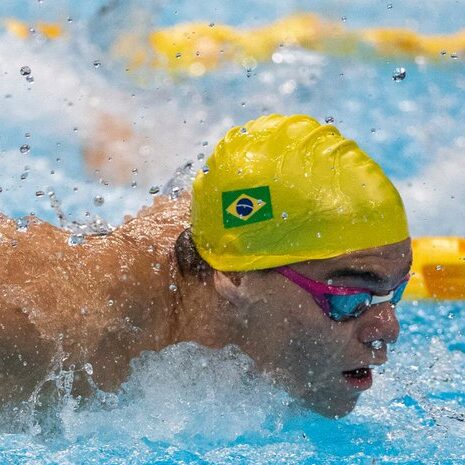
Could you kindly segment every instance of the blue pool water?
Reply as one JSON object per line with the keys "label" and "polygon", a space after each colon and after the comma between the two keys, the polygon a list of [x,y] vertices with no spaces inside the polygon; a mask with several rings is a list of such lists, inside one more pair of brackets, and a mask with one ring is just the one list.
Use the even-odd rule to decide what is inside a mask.
{"label": "blue pool water", "polygon": [[[243,66],[231,64],[201,78],[174,78],[149,69],[137,77],[124,72],[124,64],[111,57],[108,46],[126,26],[132,12],[142,7],[147,26],[160,27],[193,20],[253,27],[299,11],[315,11],[350,28],[381,26],[407,27],[425,33],[452,33],[463,25],[465,1],[439,0],[384,1],[360,0],[292,1],[277,3],[270,0],[223,2],[115,1],[105,15],[98,14],[102,1],[1,1],[0,17],[13,16],[34,23],[41,19],[61,21],[69,39],[52,43],[35,40],[23,42],[0,30],[0,161],[0,211],[17,218],[31,212],[58,225],[49,192],[59,201],[68,221],[90,222],[98,217],[115,225],[151,201],[150,186],[166,186],[178,168],[193,159],[195,167],[201,166],[200,153],[207,155],[225,129],[267,112],[308,113],[322,121],[330,116],[345,135],[353,138],[382,165],[401,191],[409,214],[412,234],[463,234],[465,115],[465,57],[451,58],[449,54],[434,63],[400,58],[364,61],[356,57],[331,57],[299,49],[280,50],[274,61],[258,64],[249,77]],[[465,306],[461,303],[416,302],[400,304],[399,313],[403,333],[390,354],[390,361],[376,375],[374,385],[350,416],[338,421],[326,420],[306,411],[264,377],[253,373],[250,360],[231,346],[217,352],[188,344],[170,347],[159,353],[145,353],[133,363],[133,373],[117,395],[103,394],[90,405],[79,407],[69,394],[73,373],[61,372],[55,381],[61,386],[62,399],[52,410],[44,412],[32,402],[0,414],[0,463],[15,464],[333,464],[465,464]],[[112,180],[110,171],[88,172],[83,157],[83,148],[100,143],[94,131],[98,114],[129,122],[139,138],[123,180]],[[404,66],[408,77],[399,83],[391,80],[394,68]],[[35,81],[29,84],[18,71],[24,65],[30,66]],[[126,155],[113,146],[115,161]],[[93,202],[96,195],[104,197],[103,206]],[[18,149],[25,143],[31,147],[26,154]]]}

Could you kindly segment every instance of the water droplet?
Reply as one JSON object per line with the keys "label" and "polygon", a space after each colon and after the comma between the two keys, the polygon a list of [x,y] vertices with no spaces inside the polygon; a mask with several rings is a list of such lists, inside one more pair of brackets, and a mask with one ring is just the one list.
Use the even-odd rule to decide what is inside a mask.
{"label": "water droplet", "polygon": [[286,220],[288,217],[288,213],[286,212],[282,212],[281,216],[282,218],[282,219]]}
{"label": "water droplet", "polygon": [[404,80],[406,76],[406,72],[405,68],[401,67],[399,67],[394,70],[392,77],[393,80],[397,82]]}
{"label": "water droplet", "polygon": [[25,154],[29,152],[30,150],[30,145],[26,144],[22,144],[24,145],[21,145],[19,149],[20,151],[20,153]]}
{"label": "water droplet", "polygon": [[447,53],[447,51],[445,50],[443,50],[439,53],[443,56],[445,56]]}
{"label": "water droplet", "polygon": [[137,182],[136,181],[132,181],[131,186],[132,188],[136,188],[137,186]]}
{"label": "water droplet", "polygon": [[28,228],[29,224],[29,221],[27,217],[23,217],[16,220],[16,227],[17,231],[22,232],[26,232]]}
{"label": "water droplet", "polygon": [[102,206],[104,204],[104,200],[103,196],[99,195],[98,195],[94,197],[93,202],[95,206]]}
{"label": "water droplet", "polygon": [[27,76],[31,74],[31,68],[28,66],[22,66],[20,70],[20,74],[23,76]]}
{"label": "water droplet", "polygon": [[114,305],[114,301],[111,299],[110,298],[107,302],[108,307],[109,306],[113,306]]}
{"label": "water droplet", "polygon": [[449,312],[447,316],[448,316],[448,319],[454,319],[455,317],[454,313],[450,312]]}
{"label": "water droplet", "polygon": [[215,25],[215,23],[214,22],[210,22],[209,25],[209,27],[214,27]]}
{"label": "water droplet", "polygon": [[137,174],[138,176],[138,170],[137,168],[133,168],[132,170],[132,174],[136,176]]}
{"label": "water droplet", "polygon": [[27,82],[32,83],[34,82],[34,77],[31,75],[30,75],[26,76],[26,78]]}
{"label": "water droplet", "polygon": [[438,271],[441,271],[445,268],[441,265],[436,265],[435,269]]}
{"label": "water droplet", "polygon": [[35,197],[41,197],[45,195],[45,192],[43,191],[36,191],[35,195],[37,196]]}
{"label": "water droplet", "polygon": [[182,55],[179,51],[177,54],[176,52],[176,58],[179,59],[183,56]]}
{"label": "water droplet", "polygon": [[451,53],[450,57],[453,59],[458,59],[459,57],[457,53],[455,52],[453,53]]}
{"label": "water droplet", "polygon": [[175,292],[177,290],[177,286],[176,285],[172,283],[172,284],[169,285],[169,289],[171,292]]}
{"label": "water droplet", "polygon": [[347,21],[347,17],[346,16],[342,16],[341,19],[342,22],[346,22]]}
{"label": "water droplet", "polygon": [[200,153],[197,155],[197,159],[199,160],[203,160],[205,156],[205,155],[204,153]]}
{"label": "water droplet", "polygon": [[91,363],[85,363],[83,367],[84,371],[89,375],[92,375],[93,373],[93,367]]}
{"label": "water droplet", "polygon": [[391,4],[387,4],[387,9],[392,9],[393,5]]}
{"label": "water droplet", "polygon": [[202,144],[202,146],[208,146],[208,141],[203,141]]}
{"label": "water droplet", "polygon": [[181,188],[177,186],[175,186],[171,189],[170,194],[170,199],[174,200],[178,198],[181,190]]}
{"label": "water droplet", "polygon": [[240,130],[240,131],[242,134],[246,134],[247,133],[247,129],[244,127],[243,126]]}
{"label": "water droplet", "polygon": [[377,350],[379,350],[383,348],[384,344],[382,340],[376,340],[372,341],[370,345],[371,345],[372,349]]}
{"label": "water droplet", "polygon": [[94,60],[93,63],[94,68],[100,68],[101,64],[102,63],[98,60]]}
{"label": "water droplet", "polygon": [[149,193],[152,195],[155,195],[159,193],[160,192],[160,188],[157,186],[153,186],[149,189]]}
{"label": "water droplet", "polygon": [[71,246],[76,246],[80,245],[84,242],[84,238],[83,234],[78,233],[76,234],[71,234],[68,239],[68,245]]}
{"label": "water droplet", "polygon": [[328,117],[325,117],[325,122],[328,123],[334,123],[334,117],[330,116],[326,116]]}
{"label": "water droplet", "polygon": [[74,20],[70,17],[68,17],[67,20],[68,23],[72,23],[73,21]]}
{"label": "water droplet", "polygon": [[202,172],[205,174],[208,174],[209,171],[209,167],[206,165],[205,164],[202,168]]}
{"label": "water droplet", "polygon": [[25,133],[25,138],[30,138],[31,136],[32,135],[28,132]]}
{"label": "water droplet", "polygon": [[27,178],[29,174],[28,172],[24,172],[20,175],[20,179],[23,180],[27,179]]}

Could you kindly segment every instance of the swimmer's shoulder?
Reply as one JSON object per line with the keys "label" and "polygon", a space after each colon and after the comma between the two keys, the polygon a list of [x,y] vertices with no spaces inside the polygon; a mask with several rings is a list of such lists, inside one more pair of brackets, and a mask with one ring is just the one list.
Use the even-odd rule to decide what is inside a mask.
{"label": "swimmer's shoulder", "polygon": [[128,219],[121,227],[121,231],[138,241],[145,241],[155,245],[161,242],[167,244],[176,240],[180,233],[189,227],[190,219],[190,209],[191,197],[188,192],[183,192],[178,198],[172,199],[166,196],[157,196],[151,206],[144,206],[138,213],[136,217]]}

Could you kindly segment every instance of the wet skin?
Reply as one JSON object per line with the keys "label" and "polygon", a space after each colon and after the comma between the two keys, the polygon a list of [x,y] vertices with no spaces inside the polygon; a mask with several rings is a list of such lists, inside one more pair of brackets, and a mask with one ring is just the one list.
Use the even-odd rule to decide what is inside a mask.
{"label": "wet skin", "polygon": [[[76,368],[75,394],[91,395],[83,367],[87,362],[93,365],[93,381],[103,390],[116,390],[129,374],[129,361],[145,350],[157,350],[180,341],[194,341],[214,348],[234,343],[255,360],[258,368],[267,372],[315,411],[327,416],[344,415],[353,409],[361,391],[348,383],[341,372],[384,363],[386,359],[386,344],[397,340],[399,327],[394,310],[389,303],[371,306],[357,319],[335,322],[326,317],[309,294],[274,271],[223,274],[217,271],[204,283],[194,276],[181,276],[172,249],[176,238],[188,226],[190,198],[186,195],[174,202],[162,197],[108,236],[87,238],[83,245],[71,248],[67,242],[69,233],[44,223],[32,221],[27,232],[17,231],[15,223],[4,217],[0,220],[0,257],[4,265],[0,270],[0,404],[27,399],[47,373],[72,366]],[[299,273],[323,282],[332,279],[332,284],[372,289],[374,293],[384,294],[398,284],[408,271],[411,260],[410,240],[400,243],[353,253],[330,259],[305,262],[290,265]],[[375,338],[384,341],[381,349],[374,351],[369,345]]]}
{"label": "wet skin", "polygon": [[[279,379],[297,396],[303,399],[309,407],[325,416],[340,416],[349,413],[354,407],[363,388],[351,385],[343,375],[344,371],[384,364],[387,359],[387,344],[395,342],[399,333],[399,326],[394,307],[388,302],[368,307],[360,317],[337,322],[327,317],[309,294],[276,272],[256,273],[246,273],[236,291],[222,279],[217,279],[219,290],[238,305],[247,309],[248,324],[243,336],[242,348],[264,369],[274,374],[275,379]],[[395,244],[361,251],[325,260],[317,260],[290,265],[296,271],[315,280],[341,286],[366,288],[379,295],[384,295],[399,284],[408,272],[411,262],[410,240]],[[382,346],[375,351],[370,344],[376,340],[382,340]]]}

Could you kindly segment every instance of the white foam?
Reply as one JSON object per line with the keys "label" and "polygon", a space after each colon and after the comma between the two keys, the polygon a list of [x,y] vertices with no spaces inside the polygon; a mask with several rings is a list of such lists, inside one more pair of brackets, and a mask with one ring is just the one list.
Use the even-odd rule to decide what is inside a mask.
{"label": "white foam", "polygon": [[132,374],[119,393],[111,397],[112,408],[105,408],[109,398],[98,406],[80,411],[74,411],[74,402],[70,403],[61,413],[66,437],[74,442],[79,436],[86,436],[94,433],[135,439],[144,437],[152,441],[200,440],[204,438],[216,441],[231,441],[244,434],[268,435],[279,428],[279,423],[286,411],[289,399],[285,393],[273,387],[266,379],[255,374],[252,361],[233,346],[228,346],[220,350],[211,350],[192,343],[183,343],[166,348],[158,353],[146,352],[132,362]]}

